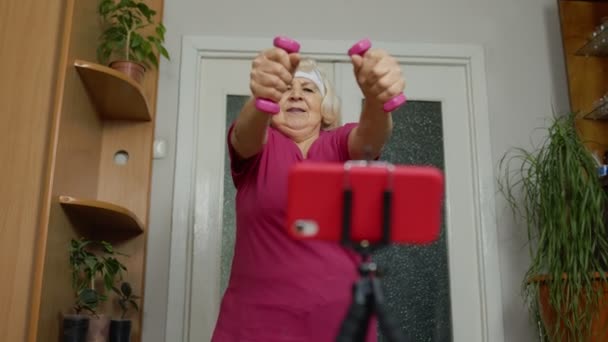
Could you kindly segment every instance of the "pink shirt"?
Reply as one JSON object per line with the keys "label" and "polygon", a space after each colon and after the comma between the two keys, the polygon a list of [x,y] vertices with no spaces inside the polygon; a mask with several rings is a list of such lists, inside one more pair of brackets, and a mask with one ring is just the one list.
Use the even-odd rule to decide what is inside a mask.
{"label": "pink shirt", "polygon": [[[260,153],[246,160],[239,158],[229,142],[228,144],[233,180],[237,190],[236,201],[237,234],[230,280],[221,304],[220,313],[212,342],[315,342],[334,341],[351,300],[351,287],[358,278],[357,267],[359,258],[356,254],[334,243],[315,241],[302,242],[291,239],[285,231],[285,206],[287,198],[287,181],[288,171],[291,166],[302,161],[347,161],[349,157],[347,141],[349,133],[357,124],[347,124],[332,131],[323,131],[310,148],[306,160],[294,142],[274,128],[269,128],[267,142]],[[376,341],[375,324],[370,324],[369,342]],[[234,128],[230,126],[228,138]]]}

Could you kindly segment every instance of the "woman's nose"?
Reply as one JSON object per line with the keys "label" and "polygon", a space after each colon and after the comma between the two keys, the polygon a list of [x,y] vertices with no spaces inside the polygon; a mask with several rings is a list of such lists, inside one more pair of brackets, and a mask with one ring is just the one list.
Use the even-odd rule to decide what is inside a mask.
{"label": "woman's nose", "polygon": [[302,99],[301,91],[296,87],[295,87],[293,88],[292,88],[289,95],[289,99],[293,101],[303,100]]}

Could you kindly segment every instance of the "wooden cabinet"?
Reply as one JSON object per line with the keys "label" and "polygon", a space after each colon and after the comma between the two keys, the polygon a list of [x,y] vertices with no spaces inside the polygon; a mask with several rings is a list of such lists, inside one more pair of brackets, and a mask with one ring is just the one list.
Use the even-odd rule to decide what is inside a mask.
{"label": "wooden cabinet", "polygon": [[[57,3],[26,0],[7,0],[15,3],[8,12],[0,11],[0,21],[15,24],[2,27],[2,36],[41,36],[40,40],[15,41],[3,53],[16,55],[10,66],[3,65],[2,93],[13,94],[13,98],[2,100],[24,111],[12,113],[18,120],[8,121],[8,127],[19,142],[18,151],[30,159],[19,164],[9,173],[3,171],[4,181],[18,183],[0,196],[14,196],[18,187],[25,188],[32,203],[14,197],[15,206],[32,206],[25,210],[12,212],[0,221],[22,223],[4,227],[0,231],[4,262],[16,264],[8,282],[2,285],[4,313],[0,322],[0,341],[58,341],[60,334],[62,313],[70,313],[74,300],[71,283],[68,253],[70,239],[82,237],[108,240],[119,251],[129,256],[120,260],[129,268],[124,278],[132,284],[135,294],[143,297],[156,97],[158,74],[155,69],[148,70],[143,83],[139,84],[117,71],[96,63],[97,43],[102,32],[97,11],[98,1],[63,0]],[[35,68],[22,75],[29,83],[11,85],[8,80],[20,80],[9,73],[11,67],[20,70],[20,61],[37,61],[28,66]],[[141,341],[141,310],[146,304],[140,302],[140,312],[129,316],[133,320],[132,341]],[[120,310],[115,302],[107,301],[98,311],[112,317],[119,317]],[[146,3],[157,12],[156,21],[162,20],[162,0],[150,0]],[[46,93],[34,92],[37,79],[48,82]],[[37,104],[38,113],[24,113],[30,107],[27,101]],[[14,10],[20,10],[21,17],[13,20]],[[25,148],[29,139],[36,150]]]}
{"label": "wooden cabinet", "polygon": [[[608,2],[600,1],[576,1],[560,0],[559,4],[561,28],[567,71],[571,110],[578,115],[577,124],[580,134],[586,145],[600,156],[604,156],[608,148],[608,102],[603,105],[600,101],[608,92],[608,20]],[[599,30],[603,22],[605,22],[603,30]]]}
{"label": "wooden cabinet", "polygon": [[42,238],[40,228],[44,217],[48,217],[45,207],[47,180],[48,142],[51,130],[56,74],[55,64],[59,57],[57,42],[60,38],[64,11],[63,1],[13,0],[0,0],[0,156],[2,160],[0,167],[0,260],[0,270],[2,278],[0,285],[0,341],[26,341],[29,330],[31,305],[34,301],[32,287],[35,281],[38,243]]}

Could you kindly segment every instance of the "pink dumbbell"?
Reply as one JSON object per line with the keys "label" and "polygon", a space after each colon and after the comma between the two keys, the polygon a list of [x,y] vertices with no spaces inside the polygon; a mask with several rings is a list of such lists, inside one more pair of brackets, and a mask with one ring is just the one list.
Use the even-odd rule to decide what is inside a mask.
{"label": "pink dumbbell", "polygon": [[[351,56],[356,54],[362,56],[371,48],[371,42],[367,39],[363,39],[353,45],[348,51],[348,55]],[[383,106],[383,110],[388,113],[393,111],[405,103],[406,99],[405,95],[402,93],[385,102]]]}
{"label": "pink dumbbell", "polygon": [[[294,53],[299,52],[300,48],[300,44],[294,40],[283,36],[279,36],[274,39],[273,43],[275,47],[284,49],[288,53]],[[255,106],[259,111],[274,115],[280,112],[280,108],[279,104],[271,100],[262,98],[257,98],[255,102]]]}

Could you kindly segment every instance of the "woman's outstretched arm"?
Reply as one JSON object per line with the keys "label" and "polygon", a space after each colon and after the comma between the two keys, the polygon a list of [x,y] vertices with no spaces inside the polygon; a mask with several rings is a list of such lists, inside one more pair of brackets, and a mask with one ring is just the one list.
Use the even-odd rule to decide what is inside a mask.
{"label": "woman's outstretched arm", "polygon": [[393,125],[391,113],[384,112],[383,104],[403,91],[405,87],[405,81],[402,75],[401,68],[397,60],[390,56],[386,51],[378,49],[371,49],[363,56],[353,55],[351,59],[356,79],[365,97],[365,101],[358,125],[350,134],[348,143],[350,158],[355,159],[373,159],[379,156],[382,149],[390,137]]}

